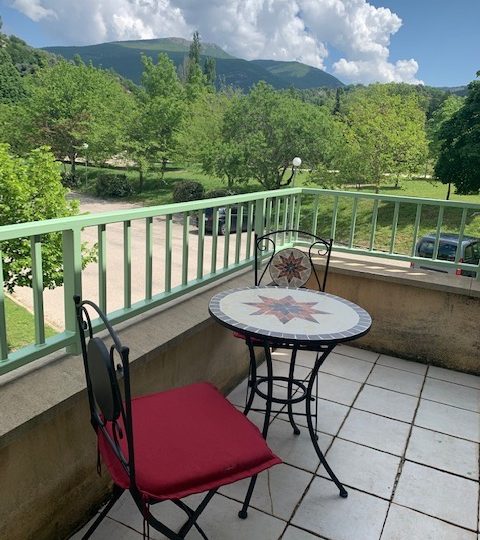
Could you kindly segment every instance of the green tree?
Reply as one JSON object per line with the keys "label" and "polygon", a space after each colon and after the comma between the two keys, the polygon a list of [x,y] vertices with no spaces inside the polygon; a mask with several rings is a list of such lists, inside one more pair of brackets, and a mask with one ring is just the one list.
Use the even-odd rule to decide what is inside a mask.
{"label": "green tree", "polygon": [[464,99],[454,95],[449,95],[443,102],[432,114],[431,118],[427,121],[427,135],[429,146],[429,153],[431,158],[436,160],[439,157],[442,141],[440,137],[440,133],[444,123],[452,118],[462,106]]}
{"label": "green tree", "polygon": [[425,162],[427,150],[425,131],[425,114],[415,94],[410,92],[399,93],[392,92],[390,85],[373,85],[367,88],[362,88],[348,94],[344,104],[343,125],[343,143],[337,148],[336,159],[336,168],[340,170],[340,176],[346,183],[373,183],[378,191],[380,182],[384,179],[386,173],[394,174],[398,180],[400,174],[412,174]]}
{"label": "green tree", "polygon": [[[478,193],[480,189],[480,81],[476,80],[470,83],[468,87],[469,91],[461,108],[448,120],[443,123],[439,132],[439,137],[442,141],[439,156],[435,168],[435,174],[444,184],[454,183],[457,193],[462,194]],[[480,77],[480,70],[476,76]]]}
{"label": "green tree", "polygon": [[216,81],[216,62],[214,58],[209,57],[205,59],[203,72],[206,80],[206,84],[214,88]]}
{"label": "green tree", "polygon": [[19,101],[24,95],[23,81],[6,50],[0,47],[0,103],[14,103]]}
{"label": "green tree", "polygon": [[176,151],[176,158],[184,162],[195,163],[201,163],[205,172],[211,174],[224,175],[215,170],[215,159],[221,152],[223,118],[227,110],[238,97],[239,93],[229,89],[225,91],[202,93],[195,101],[188,104],[188,121],[183,123],[179,136]]}
{"label": "green tree", "polygon": [[193,35],[192,42],[189,48],[188,58],[186,58],[186,63],[184,68],[185,74],[185,86],[187,99],[191,102],[196,100],[199,96],[207,90],[208,85],[206,77],[203,73],[200,62],[201,52],[202,47],[198,31],[195,31]]}
{"label": "green tree", "polygon": [[157,161],[162,162],[162,179],[166,169],[166,165],[176,146],[178,133],[181,127],[186,108],[185,99],[185,92],[179,80],[173,63],[166,54],[160,53],[156,65],[150,57],[142,56],[144,71],[141,79],[145,91],[138,94],[129,129],[128,151],[136,163],[140,179],[140,190],[143,189],[144,175]]}
{"label": "green tree", "polygon": [[262,81],[254,87],[247,96],[240,97],[226,112],[222,131],[222,141],[233,154],[232,164],[238,171],[244,168],[243,177],[257,180],[266,189],[276,189],[289,185],[292,180],[290,170],[292,158],[299,155],[306,166],[312,168],[319,163],[329,163],[335,131],[335,122],[327,109],[306,103],[284,92],[277,92]]}
{"label": "green tree", "polygon": [[82,63],[76,65],[63,61],[52,66],[40,70],[28,80],[26,106],[29,113],[25,136],[32,146],[49,145],[58,160],[68,156],[72,165],[72,173],[75,174],[75,163],[84,143],[88,144],[89,158],[101,161],[111,157],[123,149],[126,129],[134,97],[125,90],[115,76],[110,73]]}
{"label": "green tree", "polygon": [[[0,199],[0,226],[77,215],[78,205],[65,199],[66,191],[61,184],[58,166],[52,153],[44,147],[33,150],[24,158],[14,156],[7,145],[0,143],[0,183],[2,187]],[[2,243],[4,267],[4,285],[10,292],[17,286],[31,286],[31,260],[29,239],[19,239]],[[62,255],[62,238],[60,232],[42,236],[42,247],[43,281],[45,287],[53,288],[63,282]],[[83,248],[83,264],[85,265],[94,258],[94,251]]]}

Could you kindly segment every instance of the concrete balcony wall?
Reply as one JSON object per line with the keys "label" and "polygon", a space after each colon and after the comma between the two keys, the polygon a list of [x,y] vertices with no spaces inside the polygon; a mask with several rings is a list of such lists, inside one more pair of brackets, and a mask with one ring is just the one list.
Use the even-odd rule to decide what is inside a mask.
{"label": "concrete balcony wall", "polygon": [[331,264],[326,291],[348,299],[364,308],[371,314],[373,321],[372,328],[368,334],[352,343],[352,345],[399,357],[475,374],[480,374],[480,282],[470,278],[460,277],[450,274],[438,274],[381,264],[377,261],[345,260]]}
{"label": "concrete balcony wall", "polygon": [[[105,472],[100,478],[96,473],[96,441],[90,423],[81,357],[66,356],[46,363],[39,369],[29,368],[28,373],[8,374],[0,384],[0,479],[0,538],[11,540],[40,539],[65,539],[72,529],[104,500],[110,487],[109,475]],[[199,294],[186,298],[175,305],[118,327],[122,342],[130,347],[132,389],[135,396],[202,380],[208,380],[226,392],[247,374],[248,354],[244,342],[213,321],[208,314],[208,301],[218,290],[251,284],[251,276],[241,276]]]}

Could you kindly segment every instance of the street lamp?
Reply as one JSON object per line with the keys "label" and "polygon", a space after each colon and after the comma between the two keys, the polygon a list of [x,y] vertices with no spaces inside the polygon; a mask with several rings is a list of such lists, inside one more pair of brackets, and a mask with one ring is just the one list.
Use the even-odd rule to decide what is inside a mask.
{"label": "street lamp", "polygon": [[301,165],[302,161],[300,157],[294,157],[292,161],[292,174],[293,178],[292,183],[292,187],[294,187],[297,170]]}
{"label": "street lamp", "polygon": [[85,163],[85,185],[87,184],[88,178],[88,158],[87,151],[89,147],[89,145],[85,142],[81,145],[81,149],[84,151]]}

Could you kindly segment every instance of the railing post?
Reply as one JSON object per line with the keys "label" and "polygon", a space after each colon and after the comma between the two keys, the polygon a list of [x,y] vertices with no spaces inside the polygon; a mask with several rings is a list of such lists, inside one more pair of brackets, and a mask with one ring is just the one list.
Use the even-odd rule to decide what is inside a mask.
{"label": "railing post", "polygon": [[42,257],[41,248],[41,237],[38,235],[34,235],[31,239],[32,276],[33,301],[34,311],[35,341],[37,345],[45,343],[44,306],[43,301],[43,291],[44,287],[43,280]]}
{"label": "railing post", "polygon": [[80,345],[78,336],[75,306],[73,298],[75,294],[82,297],[82,264],[81,241],[81,233],[80,229],[63,230],[63,261],[64,303],[65,325],[65,332],[77,333],[77,339],[74,344],[67,347],[67,352],[71,354],[80,354]]}
{"label": "railing post", "polygon": [[[257,199],[255,203],[254,227],[255,235],[255,240],[253,248],[254,250],[254,255],[255,255],[257,248],[256,238],[262,236],[263,236],[265,227],[265,199]],[[262,260],[261,254],[256,258],[257,264],[257,272],[260,267]]]}
{"label": "railing post", "polygon": [[0,362],[8,359],[8,346],[7,342],[6,321],[4,289],[3,290],[4,285],[3,262],[3,257],[1,249],[0,252],[0,278],[1,282],[0,291]]}

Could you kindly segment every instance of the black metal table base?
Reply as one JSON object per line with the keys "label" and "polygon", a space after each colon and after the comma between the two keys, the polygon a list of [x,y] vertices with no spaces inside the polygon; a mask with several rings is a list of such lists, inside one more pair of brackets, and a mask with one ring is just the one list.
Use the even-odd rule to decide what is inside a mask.
{"label": "black metal table base", "polygon": [[[293,411],[293,405],[305,401],[305,413],[310,439],[321,463],[334,483],[338,487],[340,496],[346,498],[348,493],[328,464],[319,446],[316,425],[313,424],[313,418],[317,419],[317,412],[312,413],[312,401],[317,399],[313,394],[313,388],[316,383],[319,369],[336,344],[326,345],[317,351],[314,367],[307,381],[301,381],[294,378],[295,365],[297,352],[300,348],[296,346],[289,346],[283,343],[277,345],[271,342],[263,342],[267,372],[267,376],[257,377],[256,370],[256,359],[254,345],[248,337],[247,342],[250,354],[250,371],[248,383],[248,394],[244,414],[246,415],[252,410],[264,412],[264,421],[262,431],[263,436],[266,440],[272,413],[287,413],[294,434],[299,435],[300,431],[295,421],[294,415],[304,415]],[[292,350],[288,377],[274,376],[271,352],[271,345],[281,348],[288,348]],[[243,505],[238,515],[244,520],[247,516],[247,512],[256,482],[257,477],[255,474],[251,479]],[[287,398],[273,397],[273,385],[275,381],[287,382]],[[265,409],[251,408],[256,394],[265,400]],[[287,411],[272,411],[272,404],[283,404],[287,406]],[[267,385],[267,392],[260,390],[259,385]]]}

